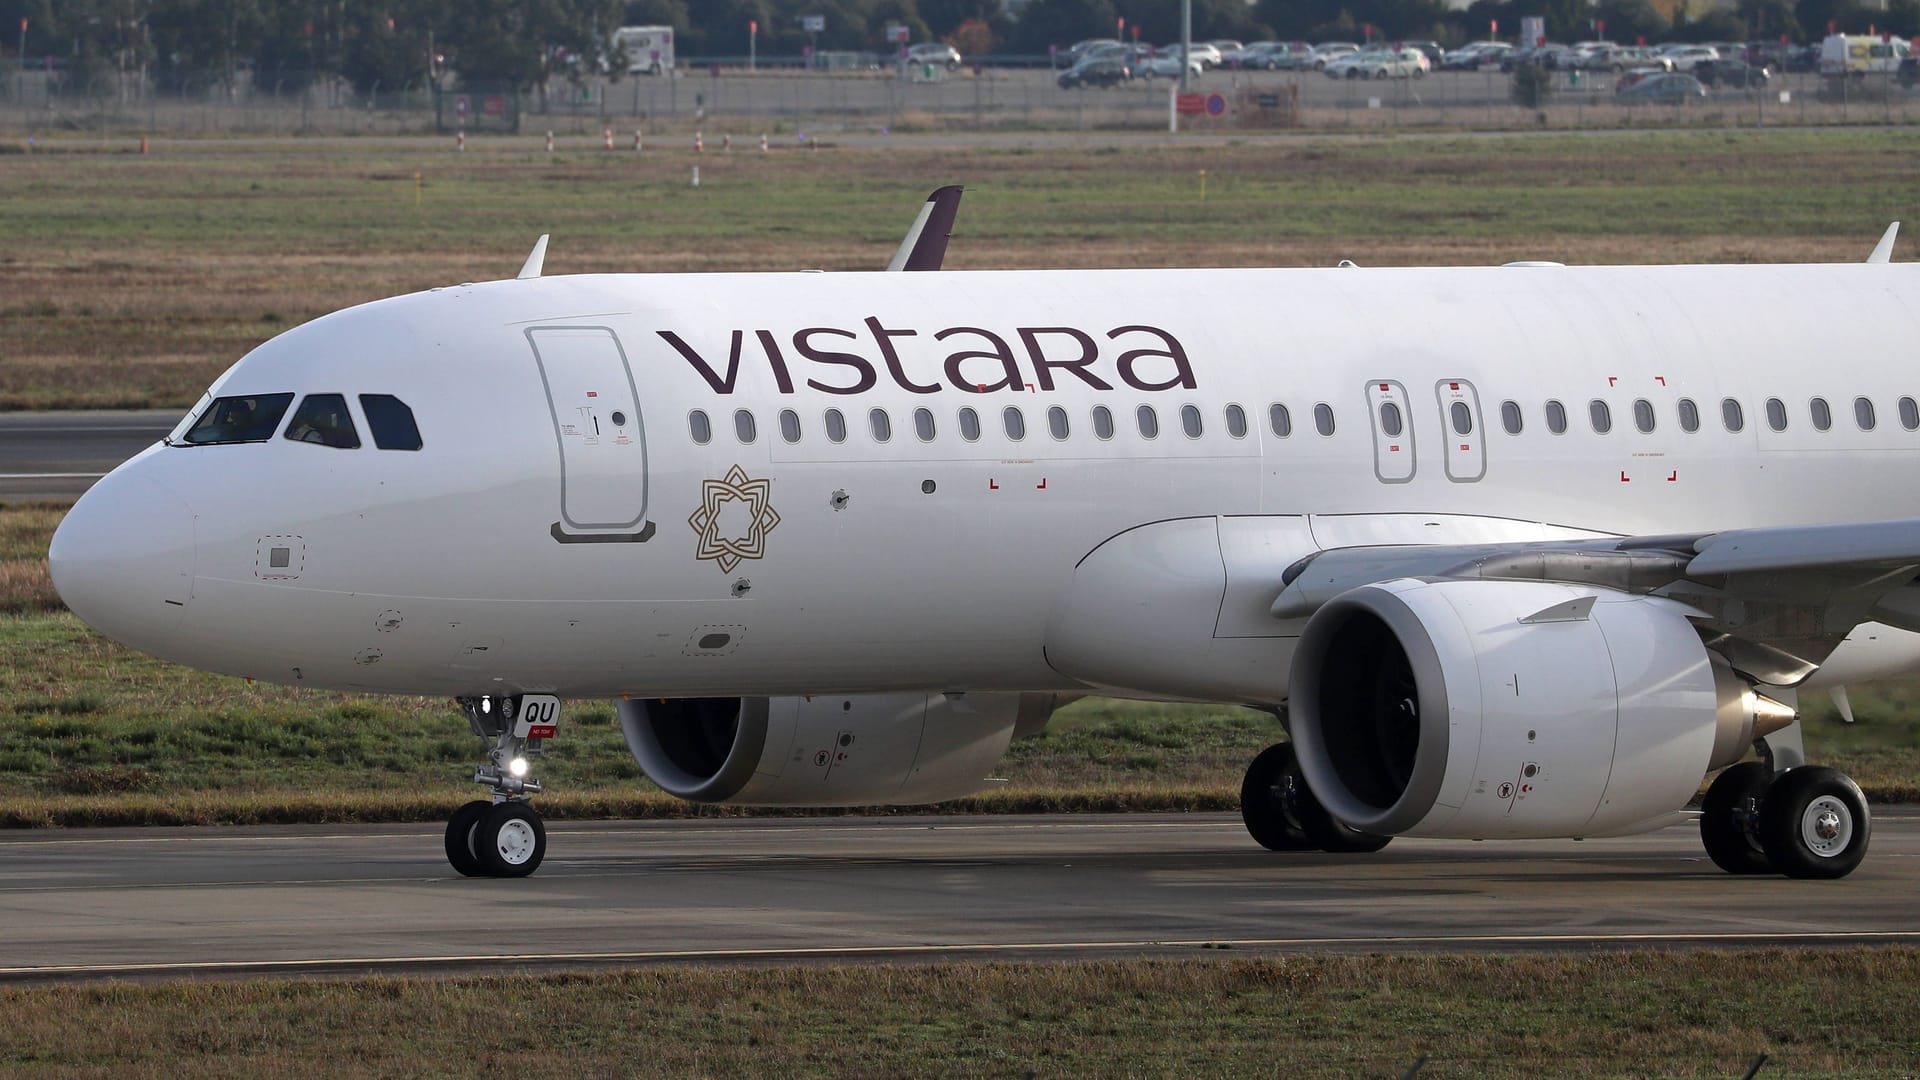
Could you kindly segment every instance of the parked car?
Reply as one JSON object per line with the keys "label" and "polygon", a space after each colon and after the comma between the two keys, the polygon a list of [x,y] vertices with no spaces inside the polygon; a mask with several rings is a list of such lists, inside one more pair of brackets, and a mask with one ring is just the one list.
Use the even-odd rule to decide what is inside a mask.
{"label": "parked car", "polygon": [[1360,50],[1360,45],[1348,42],[1329,42],[1314,46],[1312,52],[1312,67],[1317,70],[1323,70],[1328,63]]}
{"label": "parked car", "polygon": [[1208,68],[1218,66],[1223,62],[1223,55],[1221,51],[1215,44],[1206,42],[1193,42],[1191,56]]}
{"label": "parked car", "polygon": [[1115,54],[1087,56],[1056,78],[1061,89],[1094,86],[1105,88],[1125,83],[1131,78],[1131,70],[1121,55]]}
{"label": "parked car", "polygon": [[1209,45],[1216,50],[1220,58],[1216,63],[1226,65],[1244,49],[1244,44],[1238,41],[1227,39],[1220,39],[1205,43],[1195,42],[1195,51],[1198,55],[1200,45],[1205,44]]}
{"label": "parked car", "polygon": [[1897,80],[1904,89],[1912,90],[1920,81],[1920,57],[1910,56],[1902,59],[1896,74]]}
{"label": "parked car", "polygon": [[1438,70],[1446,55],[1446,50],[1436,42],[1426,40],[1402,41],[1399,48],[1417,50],[1427,59],[1427,71]]}
{"label": "parked car", "polygon": [[1683,72],[1690,73],[1696,65],[1703,61],[1711,61],[1719,59],[1718,51],[1709,46],[1699,45],[1685,45],[1666,50],[1666,58],[1670,63],[1670,70],[1674,72]]}
{"label": "parked car", "polygon": [[1295,56],[1308,56],[1311,50],[1302,42],[1256,42],[1241,50],[1237,60],[1241,67],[1250,69],[1277,70],[1292,67]]}
{"label": "parked car", "polygon": [[1753,88],[1767,85],[1772,73],[1764,66],[1750,64],[1740,59],[1723,58],[1711,61],[1703,61],[1695,65],[1691,74],[1707,87],[1724,86],[1736,88]]}
{"label": "parked car", "polygon": [[1532,48],[1518,49],[1503,56],[1500,64],[1502,72],[1511,72],[1521,65],[1530,64],[1554,70],[1571,67],[1572,48],[1563,44],[1550,43],[1545,45]]}
{"label": "parked car", "polygon": [[941,65],[950,70],[956,70],[961,66],[962,58],[957,49],[947,43],[928,43],[909,46],[906,59],[909,66],[916,67],[928,64]]}
{"label": "parked car", "polygon": [[1708,96],[1705,87],[1691,74],[1676,72],[1654,74],[1624,87],[1616,87],[1615,99],[1622,104],[1639,104],[1660,103],[1677,105],[1691,101],[1704,100]]}
{"label": "parked car", "polygon": [[1083,39],[1054,55],[1054,64],[1056,68],[1069,69],[1076,65],[1088,52],[1097,47],[1105,45],[1122,45],[1117,39],[1105,38]]}
{"label": "parked car", "polygon": [[1358,67],[1369,59],[1389,53],[1384,46],[1371,46],[1339,56],[1327,62],[1321,69],[1324,74],[1332,78],[1359,78]]}
{"label": "parked car", "polygon": [[1668,73],[1664,67],[1656,66],[1631,68],[1617,77],[1614,85],[1616,94],[1650,77]]}
{"label": "parked car", "polygon": [[1446,53],[1440,65],[1444,70],[1478,70],[1483,67],[1498,66],[1502,57],[1513,50],[1513,46],[1499,42],[1476,42]]}
{"label": "parked car", "polygon": [[[1135,75],[1148,78],[1162,77],[1179,79],[1182,67],[1181,46],[1175,43],[1156,50],[1152,56],[1140,62],[1135,68]],[[1184,60],[1189,77],[1198,78],[1206,70],[1197,56]]]}
{"label": "parked car", "polygon": [[1357,54],[1354,63],[1347,70],[1347,78],[1385,79],[1390,78],[1422,78],[1428,73],[1428,61],[1424,54],[1416,49],[1409,48],[1396,51]]}

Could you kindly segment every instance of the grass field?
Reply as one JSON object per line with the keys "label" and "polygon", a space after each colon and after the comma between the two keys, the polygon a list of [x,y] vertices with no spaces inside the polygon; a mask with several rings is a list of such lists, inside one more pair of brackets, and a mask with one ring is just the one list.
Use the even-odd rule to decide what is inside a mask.
{"label": "grass field", "polygon": [[954,268],[1228,265],[1496,263],[1524,257],[1581,263],[1862,259],[1888,220],[1906,212],[1920,131],[1641,132],[1587,136],[1292,139],[1213,146],[977,149],[893,148],[703,154],[701,187],[687,184],[692,155],[680,150],[544,155],[530,137],[508,144],[477,138],[466,155],[436,143],[372,140],[158,143],[148,156],[47,142],[36,153],[0,152],[0,344],[0,408],[184,406],[246,349],[292,325],[349,304],[440,284],[513,274],[538,233],[554,234],[547,272],[879,268],[929,190],[945,182],[969,185],[948,262]]}
{"label": "grass field", "polygon": [[929,1077],[969,1076],[1394,1077],[1425,1056],[1421,1077],[1739,1077],[1759,1053],[1770,1055],[1764,1078],[1912,1076],[1920,1063],[1910,1021],[1920,1004],[1920,950],[1611,953],[1588,956],[1327,956],[1180,961],[787,968],[671,968],[588,975],[0,988],[0,1051],[10,1075],[45,1077],[220,1077],[331,1077],[348,1072],[396,1076],[742,1076]]}

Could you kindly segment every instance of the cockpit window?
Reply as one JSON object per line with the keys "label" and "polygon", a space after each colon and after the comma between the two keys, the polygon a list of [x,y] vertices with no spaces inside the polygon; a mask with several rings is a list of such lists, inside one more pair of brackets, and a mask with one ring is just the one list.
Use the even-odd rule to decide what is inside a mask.
{"label": "cockpit window", "polygon": [[207,445],[264,442],[271,438],[294,397],[292,393],[271,394],[222,397],[214,400],[187,431],[180,441],[189,445]]}
{"label": "cockpit window", "polygon": [[[415,451],[422,449],[423,442],[412,411],[406,404],[396,397],[384,394],[360,394],[359,399],[377,449]],[[706,418],[702,412],[700,420],[703,426]]]}
{"label": "cockpit window", "polygon": [[357,449],[361,445],[343,394],[309,394],[301,402],[288,426],[285,436],[289,440],[346,449]]}

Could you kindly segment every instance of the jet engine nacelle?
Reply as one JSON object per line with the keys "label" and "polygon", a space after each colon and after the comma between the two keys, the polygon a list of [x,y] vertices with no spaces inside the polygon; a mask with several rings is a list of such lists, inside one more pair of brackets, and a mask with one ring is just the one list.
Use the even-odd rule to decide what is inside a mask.
{"label": "jet engine nacelle", "polygon": [[1349,590],[1317,609],[1303,632],[1290,669],[1291,729],[1301,767],[1314,793],[1335,817],[1366,832],[1464,838],[1596,836],[1658,826],[1690,800],[1707,771],[1739,759],[1755,736],[1783,727],[1792,711],[1760,695],[1708,652],[1678,603],[1660,598],[1550,583],[1398,579]]}
{"label": "jet engine nacelle", "polygon": [[742,805],[837,806],[932,803],[968,794],[984,786],[1017,730],[1043,726],[1053,706],[1054,694],[950,694],[818,695],[810,697],[622,700],[617,706],[629,748],[645,775],[669,793],[688,800]]}

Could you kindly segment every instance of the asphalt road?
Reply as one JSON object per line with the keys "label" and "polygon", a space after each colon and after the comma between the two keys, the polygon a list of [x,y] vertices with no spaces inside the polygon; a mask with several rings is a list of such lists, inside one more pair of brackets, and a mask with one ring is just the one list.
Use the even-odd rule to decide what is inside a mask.
{"label": "asphalt road", "polygon": [[984,957],[1175,955],[1316,950],[1503,950],[1674,945],[1829,944],[1920,940],[1920,810],[1882,812],[1867,863],[1838,883],[1729,877],[1704,859],[1695,830],[1679,826],[1649,836],[1581,842],[1484,843],[1399,840],[1376,856],[1274,855],[1254,847],[1233,815],[1142,815],[562,823],[551,827],[548,859],[532,879],[459,879],[444,865],[439,826],[340,826],[19,832],[0,839],[0,922],[14,928],[0,954],[0,980],[400,971],[521,970],[685,962],[774,963]]}
{"label": "asphalt road", "polygon": [[0,413],[0,501],[77,498],[101,476],[168,433],[178,423],[181,413],[170,410],[140,411],[28,412]]}

